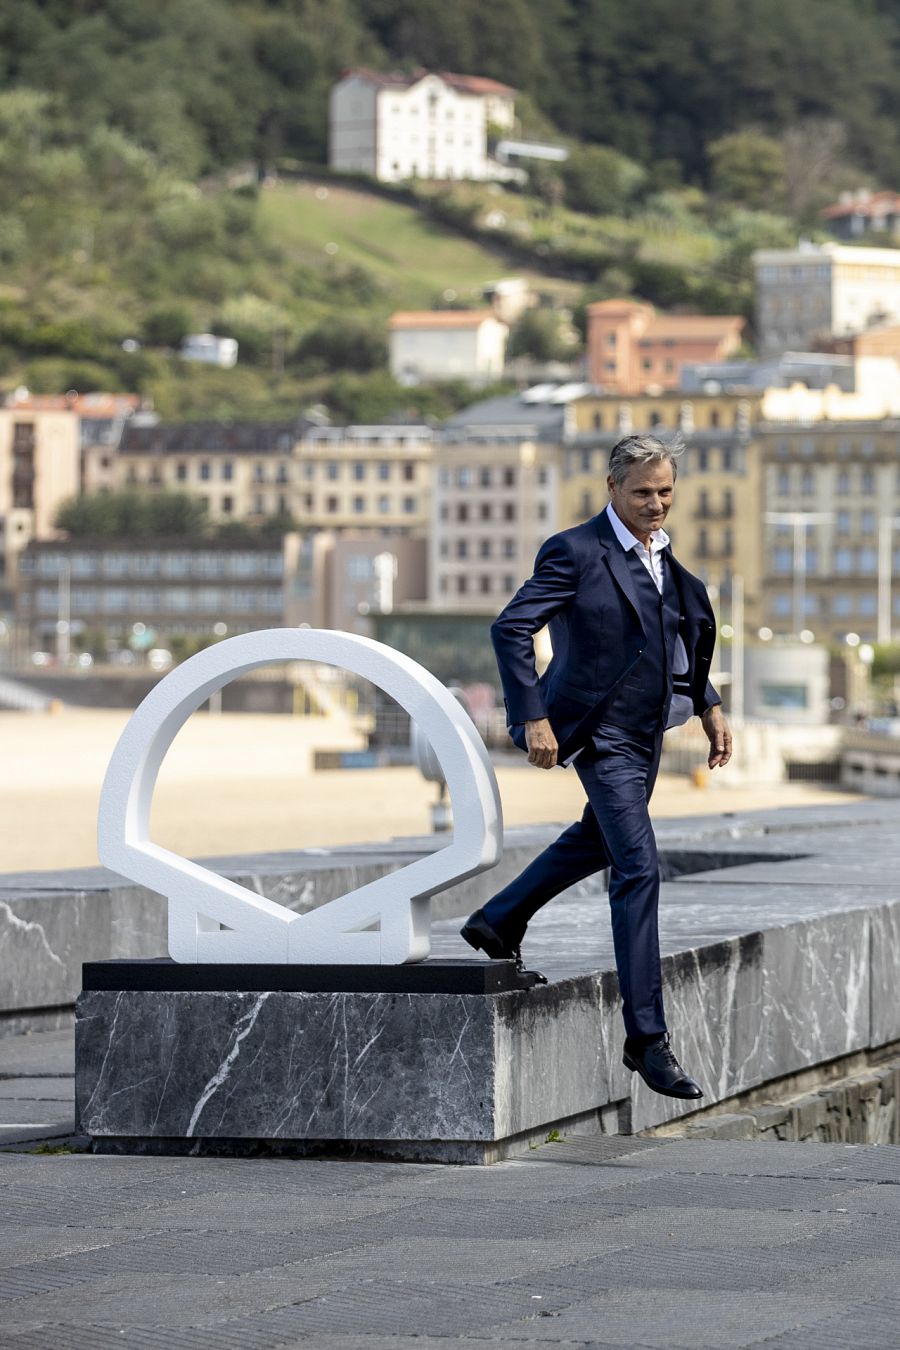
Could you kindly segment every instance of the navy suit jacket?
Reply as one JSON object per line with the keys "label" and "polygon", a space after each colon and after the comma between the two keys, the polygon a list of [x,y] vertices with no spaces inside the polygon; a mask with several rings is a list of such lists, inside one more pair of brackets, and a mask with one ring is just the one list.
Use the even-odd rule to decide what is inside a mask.
{"label": "navy suit jacket", "polygon": [[[525,749],[524,722],[548,717],[559,744],[560,763],[588,742],[595,725],[602,720],[603,705],[640,658],[646,637],[637,590],[622,548],[605,511],[589,521],[548,538],[538,552],[532,577],[526,581],[492,624],[491,635],[500,672],[511,736],[519,748]],[[668,565],[679,594],[679,629],[689,661],[688,677],[694,709],[699,714],[722,700],[708,679],[716,634],[714,615],[703,583],[681,566],[667,549]],[[532,637],[548,623],[554,655],[545,673],[538,679]]]}

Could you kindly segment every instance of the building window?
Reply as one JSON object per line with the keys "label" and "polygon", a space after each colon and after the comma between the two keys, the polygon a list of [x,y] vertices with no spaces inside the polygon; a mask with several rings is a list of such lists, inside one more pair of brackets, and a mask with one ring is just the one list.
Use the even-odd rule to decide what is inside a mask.
{"label": "building window", "polygon": [[326,466],[326,478],[330,481],[336,481],[339,476],[339,463],[335,461],[329,461]]}
{"label": "building window", "polygon": [[697,467],[699,471],[704,472],[708,471],[709,467],[709,454],[707,448],[700,448],[697,453]]}
{"label": "building window", "polygon": [[391,509],[391,504],[390,497],[386,495],[381,495],[378,499],[378,510],[379,514],[389,514]]}
{"label": "building window", "polygon": [[733,471],[733,451],[731,447],[724,447],[721,453],[721,466],[723,471],[729,472]]}
{"label": "building window", "polygon": [[479,473],[479,482],[481,487],[490,487],[492,483],[492,473],[491,469],[487,467],[483,467]]}
{"label": "building window", "polygon": [[479,589],[482,594],[488,594],[491,590],[491,577],[488,575],[481,575],[479,581]]}
{"label": "building window", "polygon": [[786,469],[779,469],[777,477],[777,491],[778,495],[783,496],[789,495],[791,490],[790,483],[790,472]]}
{"label": "building window", "polygon": [[233,511],[234,501],[233,497],[229,495],[222,496],[221,509],[223,514],[231,514]]}
{"label": "building window", "polygon": [[840,534],[847,534],[850,530],[850,512],[845,509],[837,510],[836,517],[836,532]]}
{"label": "building window", "polygon": [[861,532],[868,535],[874,533],[875,527],[875,512],[867,509],[862,511],[860,518],[860,524]]}
{"label": "building window", "polygon": [[467,488],[473,486],[473,471],[469,468],[459,468],[456,473],[456,485],[461,488]]}
{"label": "building window", "polygon": [[581,472],[590,472],[592,468],[592,454],[590,450],[584,450],[581,455]]}
{"label": "building window", "polygon": [[539,502],[537,505],[537,519],[544,522],[548,516],[548,508],[546,502]]}
{"label": "building window", "polygon": [[775,548],[773,559],[774,570],[777,572],[790,572],[792,569],[792,553],[790,549],[784,548]]}
{"label": "building window", "polygon": [[837,483],[837,490],[840,495],[845,495],[849,493],[850,489],[850,478],[848,470],[843,470],[838,474]]}
{"label": "building window", "polygon": [[[601,412],[595,412],[593,415],[593,427],[597,430],[602,430],[603,426],[603,418]],[[607,363],[610,364],[615,368],[615,363]]]}
{"label": "building window", "polygon": [[502,552],[502,556],[506,558],[513,558],[517,556],[516,539],[507,538],[503,540]]}
{"label": "building window", "polygon": [[516,517],[516,507],[514,503],[506,502],[503,506],[503,519],[506,521],[514,521]]}
{"label": "building window", "polygon": [[176,465],[176,480],[182,482],[187,480],[188,473],[186,463],[181,462]]}
{"label": "building window", "polygon": [[593,500],[590,492],[582,492],[581,497],[580,514],[585,518],[590,517],[593,513]]}
{"label": "building window", "polygon": [[870,469],[864,469],[861,475],[861,493],[868,495],[874,494],[875,489],[875,477],[874,472]]}
{"label": "building window", "polygon": [[877,569],[877,553],[875,549],[870,547],[862,547],[859,551],[858,566],[861,573],[874,574]]}
{"label": "building window", "polygon": [[365,501],[364,497],[358,495],[353,497],[353,511],[357,514],[362,514],[365,510]]}
{"label": "building window", "polygon": [[446,522],[449,518],[449,505],[446,503],[442,503],[440,507],[440,520]]}
{"label": "building window", "polygon": [[225,460],[222,464],[222,479],[225,481],[232,481],[233,477],[233,462]]}
{"label": "building window", "polygon": [[465,539],[457,539],[456,544],[456,556],[460,559],[464,559],[468,557],[468,541]]}
{"label": "building window", "polygon": [[859,598],[859,612],[861,616],[868,617],[874,617],[877,613],[877,597],[874,593],[868,592],[862,594]]}
{"label": "building window", "polygon": [[415,497],[409,496],[403,497],[403,514],[414,514],[416,510],[416,501]]}
{"label": "building window", "polygon": [[403,465],[403,480],[409,482],[414,481],[415,477],[415,464],[410,462],[405,462]]}
{"label": "building window", "polygon": [[842,617],[846,617],[853,613],[853,597],[847,593],[838,593],[833,597],[832,606],[832,611],[835,616]]}
{"label": "building window", "polygon": [[332,514],[337,513],[339,508],[339,500],[337,496],[328,496],[326,499],[326,512]]}
{"label": "building window", "polygon": [[846,547],[840,547],[835,550],[834,559],[834,567],[836,573],[845,575],[853,571],[853,550]]}
{"label": "building window", "polygon": [[492,551],[492,541],[488,538],[484,538],[480,540],[479,549],[480,557],[484,559],[490,558]]}
{"label": "building window", "polygon": [[211,467],[209,462],[205,461],[200,463],[199,474],[200,479],[205,481],[211,479]]}
{"label": "building window", "polygon": [[809,497],[814,495],[814,477],[811,471],[807,470],[802,473],[800,490],[802,496]]}
{"label": "building window", "polygon": [[457,593],[461,595],[466,593],[468,588],[468,580],[467,575],[463,574],[456,577],[456,583]]}
{"label": "building window", "polygon": [[469,517],[468,503],[458,503],[456,510],[456,517],[458,522],[467,522]]}
{"label": "building window", "polygon": [[506,487],[514,487],[516,483],[516,471],[512,468],[506,468],[503,472],[503,485]]}
{"label": "building window", "polygon": [[480,517],[482,521],[490,521],[492,514],[491,504],[487,502],[480,504]]}
{"label": "building window", "polygon": [[379,461],[377,474],[379,481],[386,481],[390,479],[391,473],[391,463],[388,461]]}

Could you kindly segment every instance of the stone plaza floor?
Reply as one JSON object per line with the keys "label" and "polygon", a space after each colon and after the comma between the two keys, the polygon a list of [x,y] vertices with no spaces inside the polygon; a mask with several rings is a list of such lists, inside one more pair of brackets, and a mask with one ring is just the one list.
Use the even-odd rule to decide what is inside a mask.
{"label": "stone plaza floor", "polygon": [[105,1350],[112,1346],[177,1350],[276,1350],[308,1345],[328,1350],[449,1350],[450,1346],[557,1347],[765,1347],[769,1350],[895,1350],[900,1343],[900,1147],[595,1137],[551,1140],[520,1158],[485,1168],[342,1160],[235,1159],[96,1156],[79,1151],[72,1130],[72,1039],[67,1031],[6,1038],[0,1045],[0,1343],[4,1350]]}

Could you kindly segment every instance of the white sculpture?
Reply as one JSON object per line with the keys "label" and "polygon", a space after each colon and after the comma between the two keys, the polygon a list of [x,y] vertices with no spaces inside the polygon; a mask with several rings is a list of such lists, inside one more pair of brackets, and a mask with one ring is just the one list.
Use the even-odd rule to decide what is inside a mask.
{"label": "white sculpture", "polygon": [[[385,645],[363,637],[333,631],[290,628],[259,631],[231,638],[204,650],[171,671],[140,704],[126,726],[110,760],[101,795],[98,822],[98,850],[101,861],[111,869],[168,897],[169,954],[178,962],[394,964],[424,960],[430,949],[430,896],[495,865],[502,853],[502,810],[496,781],[487,752],[470,718],[446,688],[422,666]],[[371,681],[395,699],[427,736],[444,771],[453,804],[454,826],[449,845],[306,914],[298,914],[151,842],[149,835],[150,808],[159,768],[175,737],[190,715],[213,693],[233,679],[262,665],[288,660],[307,660],[338,666]]]}

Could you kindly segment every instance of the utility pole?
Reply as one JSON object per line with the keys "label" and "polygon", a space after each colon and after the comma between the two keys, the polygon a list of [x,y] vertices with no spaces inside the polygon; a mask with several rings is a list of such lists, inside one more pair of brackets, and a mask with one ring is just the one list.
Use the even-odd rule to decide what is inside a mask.
{"label": "utility pole", "polygon": [[877,616],[877,643],[886,645],[892,641],[892,539],[893,531],[900,526],[900,517],[881,516],[879,520],[878,547]]}
{"label": "utility pole", "polygon": [[63,667],[67,665],[70,652],[71,612],[71,563],[65,559],[61,565],[58,583],[57,608],[57,640],[56,649],[58,664]]}

